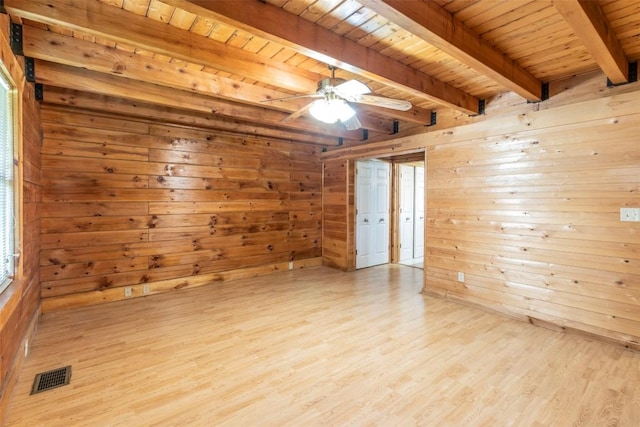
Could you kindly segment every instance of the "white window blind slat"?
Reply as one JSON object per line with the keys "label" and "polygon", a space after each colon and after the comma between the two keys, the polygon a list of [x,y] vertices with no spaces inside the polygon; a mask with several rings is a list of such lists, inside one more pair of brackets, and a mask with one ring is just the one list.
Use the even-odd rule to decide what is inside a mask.
{"label": "white window blind slat", "polygon": [[10,282],[13,276],[14,270],[14,236],[15,218],[14,207],[13,150],[13,138],[12,133],[13,115],[11,101],[11,93],[9,83],[0,71],[0,235],[1,239],[0,254],[0,291],[4,289]]}

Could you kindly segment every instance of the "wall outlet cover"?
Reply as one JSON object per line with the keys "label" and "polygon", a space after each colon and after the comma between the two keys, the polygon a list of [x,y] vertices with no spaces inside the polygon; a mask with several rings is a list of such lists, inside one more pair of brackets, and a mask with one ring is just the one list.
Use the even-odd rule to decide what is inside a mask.
{"label": "wall outlet cover", "polygon": [[621,221],[630,222],[640,222],[640,208],[620,208],[620,219]]}

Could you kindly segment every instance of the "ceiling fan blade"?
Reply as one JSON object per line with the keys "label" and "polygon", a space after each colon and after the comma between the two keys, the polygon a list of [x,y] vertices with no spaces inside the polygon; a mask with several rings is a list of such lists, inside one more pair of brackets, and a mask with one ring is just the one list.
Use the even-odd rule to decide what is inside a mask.
{"label": "ceiling fan blade", "polygon": [[304,98],[318,98],[323,96],[324,95],[314,94],[305,94],[303,95],[295,95],[288,97],[279,98],[262,100],[259,102],[263,103],[267,102],[284,101],[295,99]]}
{"label": "ceiling fan blade", "polygon": [[356,130],[360,128],[362,126],[356,115],[354,115],[349,119],[343,122],[342,122],[346,129],[349,130]]}
{"label": "ceiling fan blade", "polygon": [[335,94],[349,101],[353,101],[357,100],[360,96],[371,93],[371,91],[369,87],[363,83],[357,80],[350,80],[336,86],[333,90]]}
{"label": "ceiling fan blade", "polygon": [[298,118],[305,114],[307,114],[312,104],[313,103],[310,103],[305,106],[292,113],[281,120],[281,123],[285,123]]}
{"label": "ceiling fan blade", "polygon": [[403,100],[372,95],[366,95],[366,94],[358,97],[354,102],[397,110],[402,111],[406,111],[412,108],[412,104],[410,102]]}

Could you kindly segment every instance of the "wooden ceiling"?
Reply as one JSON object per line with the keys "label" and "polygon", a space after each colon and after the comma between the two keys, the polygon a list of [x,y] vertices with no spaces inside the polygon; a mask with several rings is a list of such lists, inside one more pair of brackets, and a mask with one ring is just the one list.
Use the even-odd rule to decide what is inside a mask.
{"label": "wooden ceiling", "polygon": [[[453,111],[469,115],[477,115],[481,99],[487,102],[503,92],[513,92],[530,102],[542,99],[542,84],[600,68],[615,84],[629,81],[629,64],[640,59],[640,2],[633,0],[295,0],[4,0],[4,6],[14,22],[22,25],[24,55],[34,59],[36,81],[44,86],[44,101],[105,111],[116,110],[129,114],[218,129],[330,145],[383,135],[430,124],[432,112]],[[342,124],[324,125],[307,115],[287,120],[289,115],[311,102],[311,98],[275,99],[315,93],[318,81],[330,75],[328,65],[338,66],[337,77],[364,81],[376,95],[409,100],[414,108],[405,112],[358,104],[356,110],[365,130],[347,131]]]}

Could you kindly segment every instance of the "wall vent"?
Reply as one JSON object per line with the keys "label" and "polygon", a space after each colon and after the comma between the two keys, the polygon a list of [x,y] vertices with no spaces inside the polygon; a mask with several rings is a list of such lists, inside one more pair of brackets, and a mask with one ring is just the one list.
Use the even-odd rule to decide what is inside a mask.
{"label": "wall vent", "polygon": [[69,384],[71,376],[71,366],[64,367],[36,374],[31,393],[32,395],[38,393],[62,386]]}

